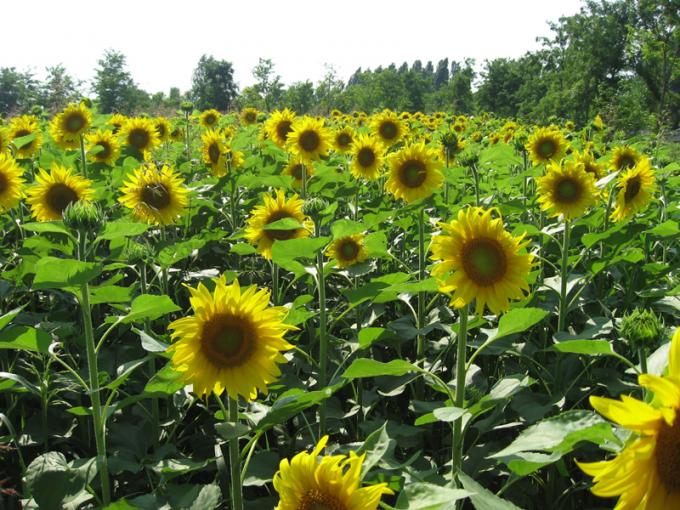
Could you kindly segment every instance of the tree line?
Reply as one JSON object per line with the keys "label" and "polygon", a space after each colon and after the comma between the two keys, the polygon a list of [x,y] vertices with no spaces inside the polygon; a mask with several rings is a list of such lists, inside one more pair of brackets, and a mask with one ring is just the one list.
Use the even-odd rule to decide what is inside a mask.
{"label": "tree line", "polygon": [[[631,131],[680,126],[680,0],[586,0],[579,12],[550,24],[551,36],[541,39],[541,48],[515,59],[497,58],[476,66],[474,60],[401,63],[373,69],[357,69],[345,83],[329,65],[324,77],[317,83],[307,80],[284,86],[272,60],[261,59],[252,71],[255,83],[238,91],[231,62],[203,55],[194,69],[191,89],[183,93],[177,88],[151,94],[138,87],[127,68],[125,55],[109,49],[99,61],[89,90],[103,113],[167,113],[177,109],[183,101],[192,101],[198,109],[215,108],[223,111],[250,106],[266,111],[287,106],[299,113],[328,114],[332,109],[372,111],[388,108],[399,111],[428,112],[443,110],[466,114],[490,112],[503,117],[516,117],[538,122],[547,122],[555,118],[570,119],[584,125],[598,112],[613,126]],[[8,114],[40,108],[53,112],[89,91],[84,83],[70,76],[62,66],[47,68],[47,79],[38,81],[32,73],[0,67],[0,114]]]}

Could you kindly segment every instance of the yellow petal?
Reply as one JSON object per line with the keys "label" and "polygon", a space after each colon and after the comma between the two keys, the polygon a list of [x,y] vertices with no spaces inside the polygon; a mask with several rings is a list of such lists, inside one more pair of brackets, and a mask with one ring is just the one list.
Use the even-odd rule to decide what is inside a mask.
{"label": "yellow petal", "polygon": [[671,342],[669,357],[669,361],[668,372],[671,377],[678,379],[680,379],[680,326],[676,330]]}
{"label": "yellow petal", "polygon": [[680,407],[680,387],[671,381],[671,380],[650,374],[641,374],[638,378],[638,383],[642,386],[652,391],[664,406],[674,408]]}
{"label": "yellow petal", "polygon": [[629,429],[642,432],[656,431],[660,422],[663,418],[661,411],[655,409],[649,405],[634,398],[623,396],[621,401],[611,399],[602,397],[590,396],[590,403],[592,407],[605,417]]}

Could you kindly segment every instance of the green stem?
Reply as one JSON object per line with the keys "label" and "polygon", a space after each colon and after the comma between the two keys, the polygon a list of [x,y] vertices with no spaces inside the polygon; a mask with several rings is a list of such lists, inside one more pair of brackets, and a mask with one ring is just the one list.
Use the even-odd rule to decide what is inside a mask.
{"label": "green stem", "polygon": [[[231,480],[232,510],[243,510],[242,489],[240,465],[240,454],[238,441],[238,437],[234,437],[229,442],[230,474]],[[229,405],[229,422],[235,425],[238,421],[238,400],[229,397],[228,401]]]}
{"label": "green stem", "polygon": [[562,332],[565,331],[567,311],[568,311],[567,293],[568,269],[568,257],[570,241],[570,221],[565,219],[564,230],[564,234],[562,248],[561,277],[559,309],[558,326],[558,332]]}
{"label": "green stem", "polygon": [[[323,254],[320,249],[317,253],[318,279],[319,317],[319,382],[321,389],[327,385],[328,349],[328,341],[326,332],[327,326],[327,319],[324,270],[323,258]],[[319,416],[319,434],[321,438],[326,432],[326,400],[323,400],[320,405]]]}
{"label": "green stem", "polygon": [[647,361],[647,357],[645,351],[646,350],[642,347],[639,348],[640,370],[642,374],[644,374],[648,373]]}
{"label": "green stem", "polygon": [[82,134],[81,133],[80,138],[81,163],[83,176],[86,178],[88,177],[87,165],[86,160],[86,156],[84,144],[84,138]]}
{"label": "green stem", "polygon": [[[416,362],[420,361],[424,355],[424,335],[419,333],[424,326],[425,304],[425,295],[422,291],[417,293],[417,328],[419,332],[417,336],[416,345]],[[424,221],[424,206],[419,209],[418,216],[418,281],[425,280],[425,254]],[[420,399],[423,397],[424,384],[421,378],[416,384],[416,397]]]}
{"label": "green stem", "polygon": [[279,267],[276,263],[272,261],[271,263],[272,281],[272,301],[274,306],[278,306],[280,301],[279,290]]}
{"label": "green stem", "polygon": [[[152,431],[154,449],[157,449],[159,445],[160,419],[160,410],[158,398],[152,396],[151,399]],[[140,262],[141,288],[142,294],[147,294],[148,292],[147,274],[145,262]],[[156,373],[156,359],[152,352],[148,361],[149,379]],[[150,321],[147,318],[144,322],[144,329],[147,334],[151,333]]]}
{"label": "green stem", "polygon": [[[468,306],[466,305],[460,311],[460,321],[457,339],[456,374],[455,383],[455,399],[454,406],[462,408],[464,404],[465,396],[466,362],[467,334],[468,322]],[[452,456],[452,478],[455,483],[455,478],[460,471],[462,465],[463,447],[463,437],[462,422],[463,418],[462,416],[454,422],[453,431]]]}

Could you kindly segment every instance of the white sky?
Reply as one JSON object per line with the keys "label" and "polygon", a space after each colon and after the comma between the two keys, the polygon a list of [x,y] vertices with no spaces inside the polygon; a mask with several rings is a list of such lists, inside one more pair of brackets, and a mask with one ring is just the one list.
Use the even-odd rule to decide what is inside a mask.
{"label": "white sky", "polygon": [[125,53],[132,78],[147,92],[167,91],[175,85],[183,91],[190,88],[192,72],[203,53],[234,63],[236,81],[241,88],[254,83],[251,72],[259,57],[272,59],[277,72],[286,84],[307,79],[317,82],[326,72],[325,64],[332,64],[341,79],[346,80],[358,67],[371,68],[420,59],[424,66],[429,59],[435,65],[440,58],[462,61],[466,57],[475,58],[478,64],[497,57],[517,57],[540,46],[535,39],[550,34],[547,22],[578,12],[582,0],[334,0],[253,0],[249,1],[209,0],[118,0],[112,3],[92,0],[1,1],[0,66],[32,70],[42,79],[45,66],[61,64],[76,78],[90,80],[98,61],[108,47]]}

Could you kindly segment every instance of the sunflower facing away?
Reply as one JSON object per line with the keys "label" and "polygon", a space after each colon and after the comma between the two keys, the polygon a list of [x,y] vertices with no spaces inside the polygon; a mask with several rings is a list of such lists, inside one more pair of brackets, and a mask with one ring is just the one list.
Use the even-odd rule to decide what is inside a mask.
{"label": "sunflower facing away", "polygon": [[[314,228],[312,220],[304,215],[303,209],[304,203],[296,194],[286,201],[284,190],[276,190],[275,197],[264,195],[262,204],[255,207],[247,221],[247,226],[245,230],[245,238],[256,247],[258,252],[267,259],[271,259],[273,243],[277,240],[286,240],[307,237],[312,233]],[[291,218],[302,224],[301,228],[281,230],[264,228],[269,224],[285,218]]]}
{"label": "sunflower facing away", "polygon": [[219,396],[226,390],[231,398],[237,399],[239,395],[248,400],[255,400],[258,391],[267,394],[267,385],[281,376],[277,364],[286,362],[281,352],[293,348],[283,337],[286,332],[297,328],[282,323],[288,311],[285,307],[269,307],[270,291],[252,286],[242,289],[237,280],[228,286],[224,276],[213,280],[215,286],[212,293],[201,283],[195,288],[187,287],[191,294],[190,302],[195,315],[176,320],[169,325],[174,342],[169,348],[175,368],[182,373],[186,382],[193,385],[193,391],[199,395],[214,393]]}
{"label": "sunflower facing away", "polygon": [[32,214],[39,221],[61,220],[63,212],[69,204],[79,201],[90,201],[94,193],[89,180],[74,174],[71,170],[53,162],[50,174],[41,168],[36,176],[36,184],[27,191],[27,202],[31,207]]}
{"label": "sunflower facing away", "polygon": [[376,510],[383,495],[394,493],[385,482],[366,487],[361,487],[361,472],[365,454],[358,456],[353,450],[348,455],[332,455],[320,456],[328,441],[328,436],[323,436],[311,453],[303,452],[297,454],[291,460],[285,459],[280,462],[279,471],[274,475],[273,484],[281,499],[274,510]]}
{"label": "sunflower facing away", "polygon": [[368,253],[364,243],[365,235],[361,233],[357,233],[349,236],[338,239],[331,243],[326,250],[326,255],[330,258],[335,260],[338,267],[343,268],[365,261],[368,257]]}
{"label": "sunflower facing away", "polygon": [[209,109],[201,113],[199,117],[199,121],[202,126],[206,128],[216,128],[221,118],[220,112],[214,109]]}
{"label": "sunflower facing away", "polygon": [[348,153],[355,139],[356,135],[351,127],[347,126],[342,128],[335,131],[333,135],[333,145],[336,151],[340,153]]}
{"label": "sunflower facing away", "polygon": [[90,110],[83,104],[69,104],[63,111],[58,114],[51,120],[49,128],[50,135],[57,144],[64,148],[70,149],[79,147],[80,143],[80,136],[85,134],[92,124],[92,116]]}
{"label": "sunflower facing away", "polygon": [[188,191],[181,176],[166,165],[159,170],[154,167],[140,166],[128,178],[121,189],[123,196],[119,198],[119,202],[132,210],[135,217],[142,221],[152,224],[166,225],[171,224],[183,213],[188,203]]}
{"label": "sunflower facing away", "polygon": [[37,153],[42,145],[42,134],[37,117],[30,115],[23,115],[19,117],[15,117],[10,121],[9,128],[9,135],[11,140],[24,137],[30,135],[35,134],[35,138],[16,150],[16,157],[19,159],[28,159]]}
{"label": "sunflower facing away", "polygon": [[239,117],[241,125],[253,125],[257,123],[259,112],[257,109],[248,107],[250,108],[244,108],[241,112]]}
{"label": "sunflower facing away", "polygon": [[293,186],[300,189],[302,185],[303,169],[305,173],[305,178],[308,182],[309,178],[315,173],[312,165],[307,164],[296,158],[291,158],[291,159],[287,166],[283,169],[282,175],[287,175],[293,177]]}
{"label": "sunflower facing away", "polygon": [[86,135],[86,139],[88,151],[88,158],[93,162],[109,165],[113,165],[118,158],[120,151],[120,146],[118,141],[114,134],[110,131],[102,130],[97,130],[96,132]]}
{"label": "sunflower facing away", "polygon": [[563,215],[567,221],[583,215],[597,200],[600,194],[595,184],[595,180],[593,175],[585,171],[584,166],[573,161],[565,161],[563,163],[555,162],[548,163],[546,175],[536,178],[539,204],[544,211],[548,211],[553,216]]}
{"label": "sunflower facing away", "polygon": [[402,121],[393,111],[385,110],[384,111],[373,116],[371,123],[371,127],[373,132],[382,142],[386,147],[390,147],[400,141],[406,133],[406,130]]}
{"label": "sunflower facing away", "polygon": [[144,156],[145,159],[149,157],[150,153],[154,149],[160,144],[160,140],[154,124],[150,119],[144,118],[130,118],[123,126],[120,131],[121,137],[125,144],[135,149]]}
{"label": "sunflower facing away", "polygon": [[591,490],[595,495],[602,497],[620,497],[615,509],[668,510],[680,508],[680,457],[678,453],[680,449],[680,376],[680,328],[677,328],[671,342],[667,375],[662,377],[650,374],[640,374],[637,381],[641,386],[654,393],[655,397],[651,404],[626,395],[617,400],[594,396],[589,397],[591,406],[605,417],[633,432],[633,439],[611,460],[588,463],[577,462],[578,466],[587,474],[593,477],[594,484]]}
{"label": "sunflower facing away", "polygon": [[0,212],[4,212],[17,206],[23,195],[24,179],[22,178],[23,172],[11,156],[0,152]]}
{"label": "sunflower facing away", "polygon": [[295,113],[287,108],[280,111],[278,110],[274,111],[265,123],[264,128],[267,133],[269,138],[277,145],[282,148],[284,148],[286,144],[288,136],[292,129],[292,125],[296,117]]}
{"label": "sunflower facing away", "polygon": [[615,147],[613,150],[610,163],[614,170],[623,171],[633,167],[637,164],[641,157],[641,156],[634,148],[627,146],[623,146],[619,147]]}
{"label": "sunflower facing away", "polygon": [[374,180],[380,177],[384,159],[384,148],[377,138],[366,135],[358,135],[351,146],[350,153],[352,158],[350,168],[351,173],[355,178],[360,179]]}
{"label": "sunflower facing away", "polygon": [[615,221],[620,221],[629,218],[646,207],[652,199],[652,193],[656,190],[655,179],[655,174],[648,157],[642,156],[634,167],[623,171],[620,175],[616,186],[619,190],[616,196],[616,206],[611,215],[611,219]]}
{"label": "sunflower facing away", "polygon": [[546,163],[550,161],[558,161],[566,155],[567,142],[560,130],[547,127],[549,128],[537,128],[529,138],[525,147],[534,166]]}
{"label": "sunflower facing away", "polygon": [[296,119],[292,125],[292,129],[287,138],[287,149],[294,155],[307,162],[310,162],[326,155],[329,149],[330,141],[330,136],[322,120],[307,116]]}
{"label": "sunflower facing away", "polygon": [[396,198],[400,198],[409,203],[429,196],[442,185],[444,178],[440,170],[443,166],[434,149],[427,148],[423,142],[408,146],[389,156],[390,174],[385,184],[385,189],[392,193]]}
{"label": "sunflower facing away", "polygon": [[444,233],[433,237],[431,259],[441,261],[431,272],[438,280],[441,292],[452,293],[451,305],[460,308],[476,300],[476,314],[481,315],[486,305],[495,315],[508,310],[510,299],[521,299],[529,289],[527,278],[532,267],[533,255],[521,252],[528,244],[522,236],[514,237],[504,229],[502,218],[492,218],[492,210],[487,210],[477,207],[470,207],[459,212],[456,220],[440,225]]}

